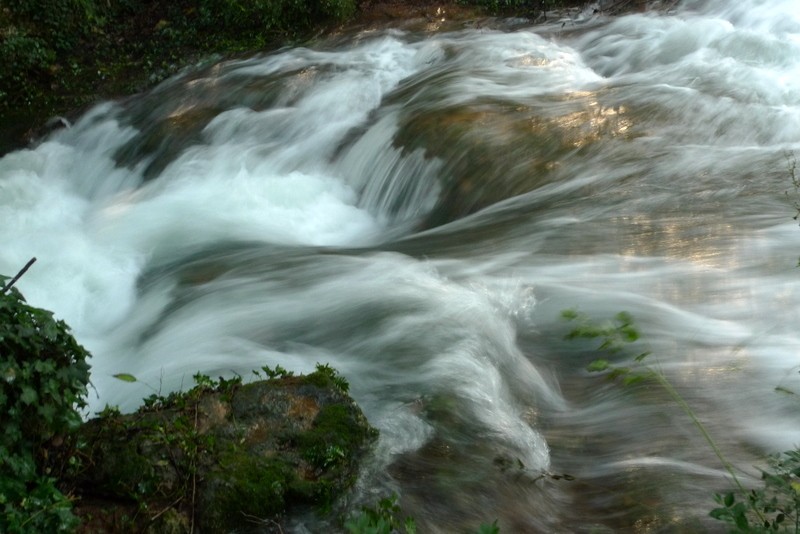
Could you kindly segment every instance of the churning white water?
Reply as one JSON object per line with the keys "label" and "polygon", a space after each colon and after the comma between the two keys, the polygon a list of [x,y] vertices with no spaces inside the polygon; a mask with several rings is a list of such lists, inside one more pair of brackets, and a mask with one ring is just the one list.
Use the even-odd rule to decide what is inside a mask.
{"label": "churning white water", "polygon": [[[347,376],[353,395],[381,434],[376,454],[359,483],[355,501],[395,490],[424,533],[466,531],[496,519],[504,532],[689,532],[720,529],[707,516],[714,492],[730,487],[725,471],[685,414],[655,384],[625,388],[584,370],[598,355],[590,342],[567,341],[560,311],[573,307],[602,322],[623,309],[635,316],[650,365],[664,373],[704,423],[730,461],[749,474],[765,455],[800,444],[798,397],[800,393],[800,274],[796,267],[800,247],[790,170],[800,153],[800,4],[794,1],[741,0],[734,2],[685,2],[669,13],[606,18],[585,13],[579,21],[511,29],[500,24],[446,33],[376,31],[189,71],[132,100],[99,105],[70,128],[0,160],[0,272],[12,275],[33,255],[40,260],[17,284],[31,303],[54,310],[93,354],[91,410],[110,404],[133,411],[144,395],[190,387],[193,373],[246,376],[266,363],[302,373],[327,362]],[[329,531],[310,517],[293,525],[299,531]],[[135,374],[136,384],[118,382],[113,373]]]}

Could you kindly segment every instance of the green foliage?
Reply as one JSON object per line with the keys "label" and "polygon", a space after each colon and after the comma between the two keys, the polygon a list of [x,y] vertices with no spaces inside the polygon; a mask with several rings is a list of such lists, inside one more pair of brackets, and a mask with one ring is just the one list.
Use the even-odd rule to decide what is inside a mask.
{"label": "green foliage", "polygon": [[[186,391],[162,395],[155,392],[135,414],[121,416],[112,408],[102,411],[105,421],[91,420],[80,433],[85,444],[82,451],[93,467],[74,481],[75,487],[109,497],[136,502],[140,514],[125,525],[132,531],[161,515],[163,503],[181,503],[181,513],[196,519],[206,532],[228,532],[233,527],[247,530],[256,519],[267,520],[300,503],[329,508],[342,489],[353,483],[356,463],[375,432],[340,389],[348,387],[346,382],[331,366],[319,364],[315,373],[296,377],[284,368],[264,366],[253,374],[258,378],[277,382],[242,384],[241,377],[212,379],[201,373],[194,375],[195,386]],[[304,412],[298,421],[283,405],[289,399],[296,399]],[[222,414],[231,423],[206,425],[212,412],[216,418]],[[114,376],[125,383],[140,382],[133,374],[121,373]],[[218,412],[218,400],[227,402],[227,407]],[[308,385],[320,387],[323,391],[315,392]],[[273,408],[274,398],[279,405]]]}
{"label": "green foliage", "polygon": [[121,416],[121,412],[118,406],[114,405],[110,405],[106,404],[104,408],[100,412],[96,412],[97,417],[102,418],[113,418]]}
{"label": "green foliage", "polygon": [[[193,501],[200,461],[215,454],[217,444],[215,436],[199,432],[197,427],[198,405],[203,394],[207,392],[218,392],[225,396],[231,395],[241,384],[241,377],[215,380],[204,374],[198,373],[193,376],[196,385],[188,390],[162,395],[156,392],[147,397],[135,417],[121,415],[118,408],[106,406],[98,415],[104,422],[91,428],[100,428],[99,432],[91,430],[84,434],[81,452],[94,466],[92,488],[102,495],[135,502],[143,516],[149,516],[148,509],[153,502]],[[119,380],[128,383],[139,382],[138,378],[128,372],[112,375]],[[124,525],[132,531],[138,529],[137,518],[132,518]]]}
{"label": "green foliage", "polygon": [[13,77],[15,73],[23,73],[33,69],[47,69],[55,58],[54,52],[47,48],[47,44],[40,38],[31,36],[25,31],[12,27],[7,30],[0,46],[0,54],[5,60],[2,66],[4,75]]}
{"label": "green foliage", "polygon": [[[417,530],[415,520],[411,517],[401,518],[401,509],[397,502],[398,496],[394,494],[389,497],[381,498],[374,507],[364,506],[359,514],[348,519],[344,525],[349,534],[391,534],[396,533],[415,534]],[[500,534],[500,529],[496,520],[490,524],[481,524],[476,534]]]}
{"label": "green foliage", "polygon": [[478,534],[499,534],[500,529],[497,525],[497,520],[490,524],[481,524],[478,530]]}
{"label": "green foliage", "polygon": [[49,44],[57,51],[68,51],[77,44],[83,38],[90,35],[95,27],[102,24],[102,20],[98,15],[98,9],[93,0],[9,0],[7,3],[12,20],[19,25],[25,25],[38,37],[46,38]]}
{"label": "green foliage", "polygon": [[[55,114],[63,114],[94,101],[99,97],[113,97],[142,90],[210,54],[228,54],[269,49],[308,36],[324,26],[345,21],[356,12],[357,0],[198,0],[175,2],[152,2],[148,0],[6,0],[0,9],[0,124],[22,123],[35,128]],[[19,133],[29,129],[20,127]]]}
{"label": "green foliage", "polygon": [[337,22],[345,20],[354,14],[356,7],[355,0],[324,0],[313,2],[305,0],[200,0],[198,23],[203,27],[210,27],[226,33],[247,31],[276,32],[293,34],[299,31],[305,31],[313,25],[330,21]]}
{"label": "green foliage", "polygon": [[[51,312],[28,305],[19,291],[12,287],[7,293],[0,293],[0,410],[3,414],[3,431],[0,438],[0,532],[16,533],[61,532],[70,530],[77,522],[70,512],[71,502],[57,490],[52,472],[59,472],[75,459],[69,456],[53,457],[46,454],[47,445],[55,438],[61,439],[75,429],[82,422],[78,409],[84,408],[89,378],[88,352],[75,341],[64,322],[55,320]],[[1,287],[7,278],[0,277]]]}
{"label": "green foliage", "polygon": [[329,19],[335,21],[343,21],[353,16],[356,10],[356,3],[352,0],[320,0],[317,5],[317,10],[319,18]]}
{"label": "green foliage", "polygon": [[27,108],[36,106],[52,98],[50,87],[56,80],[78,68],[73,59],[77,52],[91,47],[96,40],[96,36],[103,32],[104,20],[94,0],[8,0],[5,4],[0,21],[0,102],[11,108],[20,107]]}
{"label": "green foliage", "polygon": [[[196,386],[187,391],[176,391],[164,396],[157,392],[150,395],[143,400],[143,410],[149,410],[154,411],[169,408],[183,409],[197,401],[202,393],[208,391],[217,391],[222,393],[224,398],[228,398],[242,384],[243,380],[241,376],[235,376],[229,379],[220,377],[217,381],[201,373],[196,373],[193,377]],[[136,382],[138,378],[126,372],[113,375],[114,377],[125,382]]]}
{"label": "green foliage", "polygon": [[[512,472],[527,473],[531,476],[533,481],[548,479],[556,481],[564,481],[571,482],[577,479],[568,473],[556,474],[540,470],[533,471],[526,466],[519,457],[512,458],[505,455],[500,455],[494,458],[493,463],[501,472]],[[496,520],[494,525],[482,525],[480,529],[489,528],[496,525]]]}
{"label": "green foliage", "polygon": [[342,375],[328,364],[322,364],[316,363],[316,371],[313,375],[318,375],[328,380],[343,393],[349,393],[349,383]]}
{"label": "green foliage", "polygon": [[782,454],[769,457],[767,461],[768,467],[762,471],[763,488],[753,489],[748,492],[737,494],[733,492],[715,495],[715,500],[720,506],[710,512],[711,517],[729,523],[735,532],[800,532],[800,450],[792,450]]}
{"label": "green foliage", "polygon": [[[565,320],[575,322],[576,326],[566,335],[566,339],[601,339],[600,343],[595,350],[605,352],[611,357],[617,358],[625,354],[631,345],[640,339],[640,335],[633,318],[628,312],[620,312],[610,321],[598,323],[590,319],[587,315],[572,309],[562,311],[561,316]],[[653,370],[643,365],[644,360],[650,355],[650,351],[644,351],[633,356],[633,366],[619,366],[604,358],[594,360],[586,367],[589,372],[607,372],[610,379],[621,378],[626,386],[653,377]]]}
{"label": "green foliage", "polygon": [[36,534],[44,532],[70,532],[78,525],[78,519],[71,513],[72,503],[57,489],[54,478],[41,475],[32,456],[28,454],[14,454],[0,448],[0,453],[3,457],[0,480],[0,508],[2,512],[0,519],[0,531],[9,534]]}
{"label": "green foliage", "polygon": [[346,451],[352,451],[358,448],[359,444],[369,438],[347,408],[339,403],[321,408],[315,419],[313,427],[302,435],[295,438],[299,449],[306,460],[312,465],[319,468],[327,469],[349,461]]}
{"label": "green foliage", "polygon": [[350,534],[390,534],[394,532],[400,532],[408,534],[416,534],[416,522],[410,517],[401,520],[401,510],[397,502],[397,494],[380,500],[375,507],[364,506],[360,514],[350,519],[345,523],[345,527]]}
{"label": "green foliage", "polygon": [[459,0],[459,3],[465,5],[480,6],[492,13],[501,13],[506,14],[513,13],[522,15],[540,13],[547,10],[561,8],[570,3],[564,0]]}
{"label": "green foliage", "polygon": [[[623,377],[623,383],[627,385],[650,378],[664,389],[693,422],[720,461],[738,490],[738,501],[736,492],[715,495],[715,500],[720,506],[709,514],[716,519],[728,522],[738,532],[791,532],[800,533],[800,493],[800,450],[791,451],[768,459],[769,469],[762,472],[764,489],[746,490],[736,474],[735,470],[692,409],[662,373],[642,363],[650,352],[643,352],[634,358],[635,367],[619,367],[604,359],[595,360],[587,368],[591,371],[608,373],[609,378]],[[617,314],[612,323],[598,324],[572,309],[561,313],[564,319],[578,322],[578,326],[567,335],[567,339],[584,338],[599,338],[603,340],[598,349],[614,355],[620,353],[627,345],[640,339],[632,317],[624,312]]]}
{"label": "green foliage", "polygon": [[129,382],[132,383],[137,381],[136,377],[130,374],[126,373],[121,373],[113,375],[113,377],[125,382]]}
{"label": "green foliage", "polygon": [[277,365],[273,368],[266,365],[261,367],[261,371],[254,370],[252,372],[258,379],[262,379],[263,377],[261,373],[263,371],[267,379],[280,379],[289,377],[294,376],[293,372],[287,370],[281,366]]}
{"label": "green foliage", "polygon": [[[787,532],[800,533],[800,448],[767,458],[767,468],[761,471],[763,487],[747,491],[737,482],[738,492],[733,491],[715,495],[715,500],[720,506],[710,512],[711,517],[729,524],[733,531],[745,533],[758,532]],[[797,175],[797,161],[793,152],[788,151],[783,155],[786,161],[787,171],[794,189],[794,197],[792,204],[796,212],[794,219],[800,218],[800,179]],[[775,391],[789,395],[796,395],[796,393],[781,386],[777,386]],[[791,196],[787,190],[786,195]]]}
{"label": "green foliage", "polygon": [[[223,458],[220,463],[220,470],[210,475],[212,481],[225,487],[225,491],[217,492],[215,502],[209,504],[212,510],[204,510],[204,525],[210,532],[225,532],[230,530],[224,527],[232,522],[244,529],[250,526],[253,518],[268,518],[282,513],[286,508],[287,498],[291,497],[291,488],[295,476],[290,466],[276,458],[262,458],[257,455],[232,454],[229,458]],[[240,517],[227,517],[232,511],[240,511]]]}
{"label": "green foliage", "polygon": [[562,311],[561,315],[563,319],[576,322],[577,326],[565,337],[569,339],[582,338],[589,339],[602,338],[602,342],[598,349],[618,354],[627,344],[637,341],[640,336],[632,317],[628,312],[619,312],[612,322],[602,323],[593,322],[587,315],[572,309]]}

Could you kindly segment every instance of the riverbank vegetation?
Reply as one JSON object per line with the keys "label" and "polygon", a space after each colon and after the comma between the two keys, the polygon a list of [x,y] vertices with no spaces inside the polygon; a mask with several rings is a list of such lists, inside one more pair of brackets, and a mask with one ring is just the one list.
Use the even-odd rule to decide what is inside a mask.
{"label": "riverbank vegetation", "polygon": [[8,278],[0,277],[0,350],[0,410],[3,414],[3,431],[0,436],[0,533],[64,532],[73,530],[78,522],[71,512],[71,500],[57,488],[59,477],[77,461],[68,444],[70,434],[82,423],[78,409],[85,407],[89,377],[88,352],[74,340],[65,322],[55,320],[51,312],[30,306]]}
{"label": "riverbank vegetation", "polygon": [[[348,382],[331,367],[318,364],[314,373],[297,377],[279,367],[254,372],[257,381],[244,383],[241,377],[215,380],[197,373],[191,390],[147,397],[139,411],[125,416],[110,406],[93,419],[82,421],[89,386],[88,352],[78,344],[63,321],[55,321],[51,312],[30,306],[7,278],[0,277],[0,403],[5,419],[0,442],[0,532],[14,534],[49,532],[194,532],[227,532],[263,524],[279,525],[287,510],[299,505],[317,507],[325,514],[355,481],[362,460],[377,435],[348,394]],[[124,381],[136,381],[132,375],[121,373],[116,376]]]}
{"label": "riverbank vegetation", "polygon": [[300,2],[293,0],[180,0],[173,2],[146,0],[123,0],[112,2],[92,0],[26,0],[8,2],[0,12],[0,112],[3,124],[15,129],[17,136],[32,120],[40,122],[52,115],[78,109],[100,98],[124,96],[143,89],[188,64],[209,54],[230,54],[243,51],[268,49],[306,37],[312,32],[343,22],[356,12],[356,0],[328,0],[317,2]]}
{"label": "riverbank vegetation", "polygon": [[[800,533],[800,448],[769,456],[764,468],[760,470],[762,483],[760,487],[747,487],[737,474],[737,468],[728,459],[698,416],[659,368],[646,362],[651,353],[636,346],[640,338],[640,333],[632,316],[625,312],[618,313],[612,321],[598,322],[575,309],[562,311],[562,318],[573,323],[574,327],[567,335],[567,339],[595,340],[601,342],[593,351],[598,355],[607,356],[591,361],[586,371],[604,373],[609,380],[620,380],[623,386],[633,386],[640,383],[650,383],[664,389],[697,428],[728,474],[733,489],[713,495],[718,506],[710,511],[710,516],[717,520],[727,523],[731,532],[743,533]],[[794,175],[794,161],[787,156],[793,183],[797,189],[797,181]],[[782,391],[793,395],[797,393],[790,391]]]}
{"label": "riverbank vegetation", "polygon": [[143,90],[181,69],[204,59],[272,49],[306,41],[316,35],[332,31],[344,24],[379,20],[389,12],[418,16],[427,8],[450,5],[468,6],[468,15],[514,14],[533,17],[545,10],[585,3],[573,0],[446,0],[439,2],[427,0],[179,0],[172,2],[153,0],[122,0],[111,2],[95,0],[11,0],[0,11],[0,154],[20,146],[22,142],[35,136],[40,126],[53,116],[75,113],[100,99],[123,97]]}

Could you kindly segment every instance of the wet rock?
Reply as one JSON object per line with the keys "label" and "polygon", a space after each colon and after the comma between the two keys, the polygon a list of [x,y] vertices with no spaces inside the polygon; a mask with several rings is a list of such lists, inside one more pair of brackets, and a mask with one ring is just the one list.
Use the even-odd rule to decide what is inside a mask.
{"label": "wet rock", "polygon": [[243,385],[238,380],[222,382],[218,387],[199,386],[184,394],[151,401],[148,407],[130,415],[115,414],[88,421],[79,432],[79,449],[83,458],[82,467],[66,481],[78,498],[76,512],[83,520],[82,532],[146,531],[161,532],[243,532],[268,530],[269,525],[277,528],[294,507],[328,506],[354,482],[362,458],[376,434],[347,393],[347,383],[327,366],[318,366],[317,372],[302,377],[285,376]]}
{"label": "wet rock", "polygon": [[[422,149],[427,157],[442,160],[444,170],[439,178],[442,192],[439,201],[422,225],[423,229],[439,226],[476,212],[489,206],[564,179],[560,174],[561,159],[592,150],[598,141],[612,137],[627,139],[632,137],[632,125],[625,108],[602,103],[602,93],[584,91],[578,94],[532,97],[524,104],[503,101],[491,98],[461,104],[418,110],[401,117],[400,128],[394,139],[395,146],[409,152]],[[412,81],[396,93],[395,98],[408,98],[413,94],[421,94],[420,101],[439,99],[437,86],[448,81],[445,72],[438,83],[416,84]],[[520,67],[535,69],[541,59],[526,56],[516,60]]]}

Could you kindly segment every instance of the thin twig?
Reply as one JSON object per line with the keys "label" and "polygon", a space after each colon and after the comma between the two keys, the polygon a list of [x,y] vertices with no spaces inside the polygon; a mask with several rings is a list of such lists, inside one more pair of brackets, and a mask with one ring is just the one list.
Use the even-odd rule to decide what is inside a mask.
{"label": "thin twig", "polygon": [[241,515],[246,519],[253,523],[258,524],[264,525],[270,522],[274,527],[278,529],[279,534],[284,534],[281,524],[273,519],[266,518],[265,519],[249,514],[240,511]]}
{"label": "thin twig", "polygon": [[27,263],[0,291],[0,294],[5,294],[16,282],[31,266],[36,260],[36,257],[32,257]]}
{"label": "thin twig", "polygon": [[156,514],[151,518],[150,517],[150,522],[151,524],[156,521],[159,517],[169,510],[174,508],[183,498],[183,496],[179,496],[178,499],[173,502]]}
{"label": "thin twig", "polygon": [[[793,152],[788,151],[783,154],[787,164],[787,170],[796,195],[800,192],[800,180],[797,175],[797,160]],[[800,201],[799,203],[796,197],[793,201],[793,206],[797,212],[792,219],[798,220],[800,217]],[[786,193],[787,197],[789,196],[788,190]]]}
{"label": "thin twig", "polygon": [[[191,509],[191,515],[190,534],[194,533],[195,508],[196,504],[196,488],[197,466],[197,456],[199,453],[198,447],[195,446],[194,454],[192,460],[193,464],[192,469],[192,486]],[[194,436],[197,440],[197,432],[198,412],[197,403],[194,404]]]}

